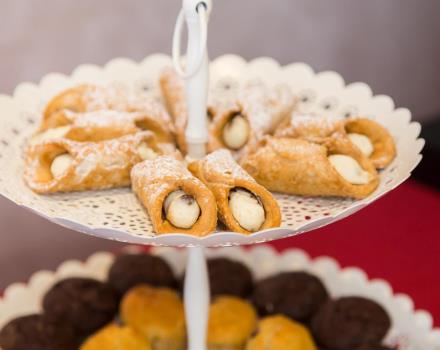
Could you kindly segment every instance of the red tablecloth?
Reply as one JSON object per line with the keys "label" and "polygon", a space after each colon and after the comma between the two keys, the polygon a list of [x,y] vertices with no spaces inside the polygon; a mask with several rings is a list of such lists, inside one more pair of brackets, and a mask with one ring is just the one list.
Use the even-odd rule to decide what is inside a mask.
{"label": "red tablecloth", "polygon": [[293,247],[303,248],[313,257],[323,255],[331,256],[338,260],[342,266],[357,266],[366,271],[369,277],[386,279],[392,286],[395,292],[405,293],[413,297],[416,309],[426,309],[433,315],[436,326],[440,325],[440,193],[413,181],[409,181],[367,208],[350,217],[332,225],[309,233],[274,242],[273,245],[280,250]]}

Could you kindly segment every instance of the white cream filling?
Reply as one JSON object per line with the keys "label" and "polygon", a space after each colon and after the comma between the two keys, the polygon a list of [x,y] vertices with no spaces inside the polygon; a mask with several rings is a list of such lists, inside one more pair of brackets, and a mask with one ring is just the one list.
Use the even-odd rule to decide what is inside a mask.
{"label": "white cream filling", "polygon": [[346,155],[337,154],[335,155],[331,155],[328,157],[330,162],[338,173],[348,182],[352,184],[359,185],[364,185],[368,183],[371,179],[371,175],[367,171],[363,170],[359,163],[355,159],[351,157]]}
{"label": "white cream filling", "polygon": [[188,195],[182,190],[176,190],[168,195],[164,202],[164,208],[167,220],[171,222],[174,226],[179,228],[188,229],[192,227],[196,222],[200,214],[200,208],[196,200],[192,196]]}
{"label": "white cream filling", "polygon": [[263,207],[256,197],[251,193],[245,190],[241,189],[237,189],[230,192],[229,199],[229,206],[231,210],[233,216],[238,223],[241,227],[248,231],[254,232],[259,230],[265,221],[265,211]]}
{"label": "white cream filling", "polygon": [[247,120],[241,115],[237,115],[232,118],[225,126],[222,132],[222,136],[223,140],[227,147],[234,149],[239,149],[245,145],[249,137],[249,124]]}
{"label": "white cream filling", "polygon": [[367,156],[365,157],[370,157],[374,150],[374,148],[373,144],[370,139],[366,136],[362,134],[354,133],[349,133],[348,136],[350,140],[355,146],[359,148],[363,155]]}
{"label": "white cream filling", "polygon": [[155,151],[150,148],[145,142],[143,142],[137,147],[137,151],[140,157],[144,160],[150,160],[155,159],[158,155]]}
{"label": "white cream filling", "polygon": [[68,170],[72,163],[74,159],[72,156],[66,153],[67,154],[62,154],[56,157],[55,158],[52,162],[50,169],[51,173],[54,178],[58,178],[60,177]]}
{"label": "white cream filling", "polygon": [[34,145],[38,144],[47,140],[51,140],[64,137],[68,131],[70,127],[71,126],[65,126],[61,127],[56,127],[58,128],[49,129],[41,133],[34,135],[29,141],[29,145]]}

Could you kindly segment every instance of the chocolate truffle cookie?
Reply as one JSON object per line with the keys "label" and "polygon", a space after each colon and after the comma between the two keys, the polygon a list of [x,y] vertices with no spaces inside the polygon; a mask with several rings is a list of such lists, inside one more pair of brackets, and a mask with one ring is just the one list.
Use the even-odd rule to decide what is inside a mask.
{"label": "chocolate truffle cookie", "polygon": [[328,293],[322,282],[316,277],[310,274],[303,272],[285,272],[267,278],[258,282],[256,285],[253,296],[253,300],[258,310],[261,315],[278,314],[283,314],[299,322],[308,322],[311,318],[318,310],[321,305],[328,299]]}
{"label": "chocolate truffle cookie", "polygon": [[70,327],[61,324],[50,322],[41,315],[31,315],[17,318],[9,322],[0,332],[0,345],[1,349],[6,350],[73,350],[77,349],[78,343],[74,334]]}
{"label": "chocolate truffle cookie", "polygon": [[351,350],[367,344],[379,344],[385,336],[391,326],[391,322],[390,318],[384,309],[374,301],[360,297],[345,297],[333,301],[329,301],[323,305],[313,319],[311,328],[314,336],[318,343],[324,347],[333,350]]}
{"label": "chocolate truffle cookie", "polygon": [[172,270],[165,260],[159,257],[147,254],[126,254],[118,256],[110,269],[108,276],[108,282],[119,294],[121,296],[127,292],[131,288],[141,284],[148,284],[154,286],[160,286],[173,288],[177,285],[175,277]]}
{"label": "chocolate truffle cookie", "polygon": [[232,295],[244,298],[248,297],[252,293],[253,285],[253,277],[249,269],[243,264],[239,262],[225,258],[214,258],[208,260],[207,264],[208,268],[209,277],[211,292],[212,296],[223,295]]}
{"label": "chocolate truffle cookie", "polygon": [[107,284],[88,278],[68,278],[57,283],[47,292],[43,300],[43,307],[45,315],[49,320],[56,322],[64,322],[73,328],[79,335],[84,336],[90,334],[110,322],[116,314],[118,307],[118,300],[117,293]]}
{"label": "chocolate truffle cookie", "polygon": [[393,349],[382,345],[376,344],[365,344],[367,345],[362,345],[362,346],[356,349],[357,350],[393,350]]}

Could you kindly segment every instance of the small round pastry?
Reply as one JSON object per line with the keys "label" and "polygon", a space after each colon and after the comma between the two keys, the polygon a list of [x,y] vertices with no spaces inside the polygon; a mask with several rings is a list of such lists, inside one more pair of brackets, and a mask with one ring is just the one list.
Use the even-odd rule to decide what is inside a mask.
{"label": "small round pastry", "polygon": [[363,169],[359,163],[353,158],[349,156],[340,154],[335,154],[328,157],[330,162],[337,172],[348,182],[355,185],[364,185],[369,183],[372,179],[372,175],[367,171]]}
{"label": "small round pastry", "polygon": [[120,306],[120,317],[124,323],[136,331],[149,341],[153,350],[159,350],[163,349],[172,350],[185,350],[186,340],[185,317],[182,302],[178,294],[173,290],[166,288],[155,288],[145,284],[133,288],[125,294]]}
{"label": "small round pastry", "polygon": [[258,231],[266,220],[266,216],[264,207],[255,195],[249,191],[243,188],[235,188],[230,191],[229,198],[229,204],[233,216],[240,226],[246,230],[252,232]]}
{"label": "small round pastry", "polygon": [[194,197],[188,194],[181,190],[176,190],[168,195],[164,202],[164,209],[165,215],[168,221],[173,225],[178,228],[188,229],[192,227],[196,222],[200,215],[200,208],[197,202]]}
{"label": "small round pastry", "polygon": [[100,330],[91,336],[84,342],[80,348],[80,350],[151,350],[149,343],[139,334],[129,327],[123,326],[119,326],[115,324],[112,324]]}
{"label": "small round pastry", "polygon": [[74,333],[70,327],[63,324],[51,322],[40,315],[29,315],[14,319],[4,326],[0,333],[0,349],[5,350],[77,350],[78,342]]}
{"label": "small round pastry", "polygon": [[121,296],[134,286],[141,284],[148,284],[154,286],[175,287],[177,283],[174,274],[172,270],[165,260],[157,256],[146,254],[125,254],[117,257],[110,268],[108,275],[108,282],[119,294]]}
{"label": "small round pastry", "polygon": [[253,285],[253,277],[249,269],[245,265],[240,262],[221,257],[217,258],[209,259],[207,263],[210,285],[211,295],[215,296],[220,295],[234,295],[240,297],[246,298],[252,293]]}
{"label": "small round pastry", "polygon": [[208,327],[208,350],[242,350],[247,340],[255,330],[257,323],[257,313],[251,304],[239,298],[230,296],[220,296],[215,299],[211,305],[210,309]]}
{"label": "small round pastry", "polygon": [[223,128],[222,133],[222,138],[225,145],[230,149],[237,150],[241,148],[245,145],[249,138],[250,132],[249,122],[247,120],[242,114],[238,112],[231,116],[229,120]]}
{"label": "small round pastry", "polygon": [[291,320],[285,316],[279,315],[274,316],[266,317],[260,321],[257,334],[253,338],[249,340],[245,349],[249,350],[318,350],[307,328],[300,324]]}
{"label": "small round pastry", "polygon": [[384,309],[374,301],[360,297],[344,297],[333,301],[329,301],[323,305],[314,317],[312,321],[311,328],[314,336],[318,343],[326,348],[338,350],[349,350],[356,349],[360,346],[366,344],[375,344],[380,343],[387,333],[391,326],[391,322],[390,318]]}
{"label": "small round pastry", "polygon": [[118,299],[117,294],[110,285],[89,278],[67,278],[56,283],[46,294],[43,299],[43,308],[45,316],[50,320],[54,322],[63,322],[68,324],[75,330],[78,335],[84,336],[89,335],[109,322],[115,317],[118,306]]}
{"label": "small round pastry", "polygon": [[316,277],[305,272],[285,272],[269,277],[258,282],[256,285],[253,296],[253,300],[258,310],[261,315],[278,314],[284,314],[297,321],[302,322],[308,322],[328,298],[328,293],[322,282]]}
{"label": "small round pastry", "polygon": [[50,167],[50,171],[53,177],[56,178],[61,177],[70,167],[74,160],[74,159],[70,154],[66,153],[65,153],[55,157],[52,162]]}

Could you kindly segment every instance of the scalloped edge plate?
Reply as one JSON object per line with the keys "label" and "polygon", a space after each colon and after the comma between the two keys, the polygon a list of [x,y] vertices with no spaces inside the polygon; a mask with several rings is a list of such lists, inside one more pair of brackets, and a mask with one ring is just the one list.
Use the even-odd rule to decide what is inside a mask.
{"label": "scalloped edge plate", "polygon": [[[272,58],[264,57],[247,62],[241,57],[234,55],[224,55],[211,62],[211,74],[215,78],[225,71],[232,77],[240,77],[241,71],[246,70],[246,77],[270,77],[270,83],[287,82],[294,88],[305,90],[310,86],[322,96],[330,96],[336,92],[345,99],[357,101],[353,108],[361,109],[363,115],[373,116],[386,115],[381,121],[391,130],[397,128],[404,131],[405,143],[401,142],[399,146],[398,159],[395,160],[398,176],[367,198],[354,202],[344,209],[330,215],[306,221],[293,227],[283,227],[266,230],[247,235],[231,232],[221,232],[199,237],[183,234],[168,234],[152,236],[138,236],[126,232],[121,229],[114,229],[107,227],[95,227],[64,217],[52,216],[28,205],[0,185],[1,194],[18,205],[62,226],[95,236],[129,243],[170,246],[193,246],[200,245],[208,247],[237,245],[259,243],[287,237],[319,228],[345,218],[370,204],[405,181],[422,158],[420,153],[424,145],[424,140],[419,137],[421,128],[419,123],[411,122],[411,112],[403,108],[395,109],[394,102],[390,97],[382,95],[374,96],[368,85],[359,82],[346,85],[343,79],[338,73],[331,71],[316,73],[306,63],[294,63],[283,67]],[[88,64],[77,67],[70,77],[61,74],[51,73],[42,78],[39,84],[25,83],[18,85],[12,97],[0,94],[0,106],[14,110],[23,100],[37,108],[41,107],[41,96],[49,97],[70,85],[81,82],[110,82],[120,79],[126,81],[138,79],[141,72],[150,72],[150,78],[158,72],[160,67],[170,64],[171,60],[169,56],[157,54],[149,56],[139,64],[127,59],[120,58],[112,60],[103,67]],[[6,123],[0,119],[0,124]],[[404,152],[405,156],[400,155]]]}
{"label": "scalloped edge plate", "polygon": [[[391,286],[385,280],[377,279],[370,280],[364,271],[355,267],[341,268],[336,260],[330,257],[324,256],[311,259],[304,250],[296,249],[288,249],[281,253],[277,253],[270,245],[263,245],[249,249],[245,249],[236,247],[227,249],[206,249],[207,257],[222,256],[243,262],[252,270],[256,279],[260,279],[277,272],[295,270],[304,270],[314,274],[321,278],[333,297],[352,295],[368,297],[380,303],[389,313],[393,321],[393,326],[386,338],[386,344],[391,345],[399,345],[399,350],[429,350],[440,349],[440,329],[434,328],[432,316],[426,310],[415,310],[413,300],[406,294],[394,294]],[[13,318],[35,312],[39,312],[42,296],[52,285],[61,279],[68,277],[91,277],[100,280],[105,280],[108,270],[114,259],[114,254],[103,252],[97,252],[89,257],[85,262],[74,260],[68,260],[61,264],[55,272],[47,271],[41,271],[34,273],[27,283],[17,283],[9,286],[0,300],[0,328],[7,322]],[[161,247],[163,248],[153,248],[151,252],[160,256],[167,260],[177,275],[181,275],[184,269],[187,251],[179,249]],[[143,251],[139,247],[126,247],[127,252]]]}

